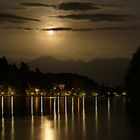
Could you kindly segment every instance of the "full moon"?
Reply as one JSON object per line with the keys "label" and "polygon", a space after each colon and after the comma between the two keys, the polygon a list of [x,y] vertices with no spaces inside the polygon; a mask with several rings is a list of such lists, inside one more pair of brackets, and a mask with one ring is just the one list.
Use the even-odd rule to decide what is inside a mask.
{"label": "full moon", "polygon": [[47,34],[51,36],[55,33],[54,32],[52,28],[54,27],[48,27],[47,33],[49,33]]}

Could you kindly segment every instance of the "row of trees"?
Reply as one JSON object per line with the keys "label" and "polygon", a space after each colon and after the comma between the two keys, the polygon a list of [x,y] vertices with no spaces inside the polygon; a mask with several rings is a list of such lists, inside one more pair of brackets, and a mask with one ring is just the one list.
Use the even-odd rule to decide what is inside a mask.
{"label": "row of trees", "polygon": [[25,93],[26,95],[26,90],[31,87],[37,87],[37,88],[45,90],[50,91],[53,89],[55,84],[63,84],[65,85],[65,89],[68,90],[74,89],[79,90],[79,89],[87,91],[95,91],[99,90],[99,86],[100,87],[98,83],[92,80],[91,80],[87,77],[78,75],[78,74],[63,73],[57,74],[48,73],[46,74],[39,71],[39,69],[34,70],[36,71],[31,71],[26,63],[22,62],[21,63],[19,68],[14,64],[8,64],[7,60],[5,57],[1,57],[3,58],[0,58],[0,92],[4,92],[6,93],[14,91],[16,88],[16,93],[24,95]]}

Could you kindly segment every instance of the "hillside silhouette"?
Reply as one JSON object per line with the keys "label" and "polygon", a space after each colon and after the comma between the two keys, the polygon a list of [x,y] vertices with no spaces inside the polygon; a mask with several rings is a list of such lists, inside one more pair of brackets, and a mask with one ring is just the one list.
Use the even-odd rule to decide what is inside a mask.
{"label": "hillside silhouette", "polygon": [[78,74],[87,76],[92,79],[99,82],[99,83],[103,83],[108,86],[111,86],[122,85],[123,83],[126,71],[128,68],[129,63],[129,59],[120,58],[104,59],[94,59],[90,61],[86,62],[81,60],[62,60],[47,56],[43,56],[45,57],[40,57],[34,60],[29,62],[28,65],[34,70],[37,66],[40,70],[41,71],[47,73],[53,72],[54,73],[78,73]]}
{"label": "hillside silhouette", "polygon": [[42,73],[37,67],[35,71],[30,70],[29,66],[26,63],[22,62],[21,62],[19,67],[18,67],[14,64],[9,64],[6,58],[5,57],[1,57],[3,58],[0,58],[0,93],[6,93],[7,95],[11,95],[11,93],[15,93],[22,95],[26,95],[27,92],[26,91],[32,88],[37,88],[50,92],[53,90],[55,85],[57,85],[61,84],[65,85],[65,90],[69,90],[74,89],[77,91],[83,91],[83,90],[88,92],[91,91],[96,91],[100,89],[101,89],[98,83],[93,80],[89,79],[88,77],[70,73],[61,73],[57,74],[51,73]]}

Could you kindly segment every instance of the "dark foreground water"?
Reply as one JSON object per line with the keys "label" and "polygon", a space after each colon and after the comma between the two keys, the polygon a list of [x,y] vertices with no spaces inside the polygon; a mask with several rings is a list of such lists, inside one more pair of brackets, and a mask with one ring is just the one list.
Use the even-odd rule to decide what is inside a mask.
{"label": "dark foreground water", "polygon": [[91,98],[61,97],[56,98],[34,97],[0,97],[0,129],[1,135],[0,139],[3,140],[135,140],[140,139],[139,118],[136,116],[131,116],[126,113],[126,97],[99,98],[95,97]]}

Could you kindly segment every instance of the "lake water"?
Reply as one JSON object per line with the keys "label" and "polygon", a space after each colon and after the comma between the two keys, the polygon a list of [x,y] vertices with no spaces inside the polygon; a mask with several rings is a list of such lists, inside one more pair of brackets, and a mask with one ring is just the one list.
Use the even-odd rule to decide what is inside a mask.
{"label": "lake water", "polygon": [[1,135],[0,139],[3,140],[64,140],[133,140],[140,139],[139,118],[135,117],[136,116],[131,116],[126,113],[126,98],[124,97],[99,98],[97,97],[88,98],[84,97],[80,98],[81,97],[59,97],[55,98],[39,97],[0,97],[0,114],[1,118],[0,119],[1,123],[0,128]]}

